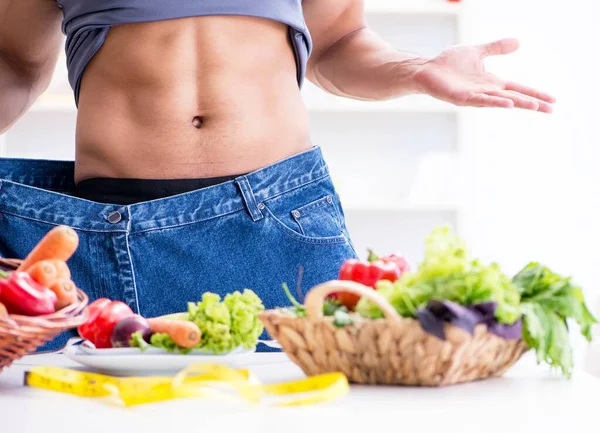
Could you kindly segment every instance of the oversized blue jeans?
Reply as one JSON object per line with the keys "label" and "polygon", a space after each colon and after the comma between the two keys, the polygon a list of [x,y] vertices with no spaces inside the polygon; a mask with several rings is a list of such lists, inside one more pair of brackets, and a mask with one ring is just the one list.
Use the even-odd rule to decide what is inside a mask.
{"label": "oversized blue jeans", "polygon": [[[123,301],[139,314],[150,317],[186,310],[188,301],[199,301],[203,292],[208,291],[222,295],[246,288],[254,290],[262,299],[267,308],[288,306],[289,302],[281,287],[286,282],[294,293],[302,269],[301,289],[304,293],[314,285],[335,278],[343,261],[357,256],[348,233],[341,204],[320,149],[314,148],[223,184],[183,194],[127,206],[96,203],[74,197],[74,162],[10,159],[0,159],[0,257],[23,258],[54,225],[67,225],[75,229],[81,238],[79,248],[69,262],[75,283],[93,300],[102,297]],[[55,350],[63,346],[72,333],[64,333],[40,350]]]}

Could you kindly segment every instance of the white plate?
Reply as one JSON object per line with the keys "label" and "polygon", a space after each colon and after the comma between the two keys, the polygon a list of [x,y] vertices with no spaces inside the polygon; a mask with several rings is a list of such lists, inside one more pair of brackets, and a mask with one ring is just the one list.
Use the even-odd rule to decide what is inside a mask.
{"label": "white plate", "polygon": [[[79,346],[83,352],[89,355],[100,356],[144,355],[163,355],[167,356],[180,355],[177,353],[171,353],[162,349],[154,347],[149,347],[142,352],[139,348],[116,348],[96,349],[94,345],[85,339]],[[209,351],[199,350],[193,350],[184,356],[192,355],[213,356],[224,356],[222,355],[215,355]],[[255,351],[255,347],[249,350],[239,347],[237,347],[227,354],[251,353]]]}
{"label": "white plate", "polygon": [[242,368],[252,361],[254,350],[240,350],[222,355],[217,355],[202,353],[174,354],[160,350],[156,351],[149,349],[143,353],[138,349],[97,349],[84,348],[76,344],[71,344],[64,348],[64,355],[73,361],[97,371],[120,375],[133,375],[170,373],[180,371],[191,364],[198,363],[214,362],[234,368]]}

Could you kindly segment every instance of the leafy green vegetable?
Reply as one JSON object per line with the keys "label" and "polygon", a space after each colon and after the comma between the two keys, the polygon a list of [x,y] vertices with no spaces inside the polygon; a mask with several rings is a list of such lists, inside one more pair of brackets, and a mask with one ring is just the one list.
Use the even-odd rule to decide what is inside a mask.
{"label": "leafy green vegetable", "polygon": [[[463,241],[448,228],[444,227],[435,229],[426,240],[426,252],[424,260],[416,271],[404,274],[401,279],[393,283],[385,281],[378,283],[377,290],[402,316],[422,319],[430,329],[441,329],[440,321],[463,321],[468,319],[453,303],[469,308],[487,304],[495,306],[494,317],[485,319],[486,324],[500,336],[518,337],[520,333],[528,348],[535,350],[538,362],[544,362],[555,368],[559,368],[564,376],[571,377],[573,365],[573,358],[569,338],[568,320],[573,320],[579,325],[582,335],[590,342],[592,338],[592,326],[598,322],[586,306],[582,290],[568,278],[560,276],[541,264],[532,261],[512,278],[505,275],[496,263],[485,265],[479,260],[469,258]],[[356,307],[359,314],[368,318],[383,318],[379,308],[362,298]],[[453,307],[454,314],[434,314],[426,307],[440,304]]]}
{"label": "leafy green vegetable", "polygon": [[333,320],[332,324],[336,327],[343,327],[354,323],[354,322],[347,307],[343,305],[338,301],[334,299],[326,299],[323,306],[323,312],[324,316],[333,316]]}
{"label": "leafy green vegetable", "polygon": [[198,326],[202,334],[201,343],[195,348],[207,350],[217,354],[228,352],[237,347],[241,346],[249,349],[255,346],[264,327],[258,318],[264,307],[260,298],[252,291],[247,289],[242,293],[237,291],[226,295],[222,303],[219,295],[212,293],[203,294],[201,302],[188,304],[189,319]]}
{"label": "leafy green vegetable", "polygon": [[546,267],[532,261],[512,279],[522,295],[522,303],[536,303],[548,310],[557,313],[562,319],[571,318],[580,326],[582,335],[590,342],[592,327],[598,321],[587,308],[581,288],[572,283],[571,278],[562,277]]}
{"label": "leafy green vegetable", "polygon": [[149,345],[143,339],[141,335],[132,334],[131,347],[139,347],[144,351],[150,346],[161,348],[167,351],[185,354],[197,349],[219,354],[226,353],[238,347],[249,349],[255,347],[264,328],[258,317],[264,309],[261,299],[251,290],[246,289],[242,292],[237,291],[226,295],[223,301],[218,294],[208,292],[203,294],[201,301],[196,303],[189,302],[187,313],[178,313],[163,317],[172,320],[188,320],[194,322],[199,328],[202,334],[201,342],[193,348],[184,348],[177,345],[166,333],[156,333],[151,336]]}
{"label": "leafy green vegetable", "polygon": [[160,348],[169,352],[173,353],[188,354],[193,350],[190,348],[185,348],[177,345],[171,338],[168,334],[162,333],[156,333],[151,336],[150,341],[150,345],[154,347]]}
{"label": "leafy green vegetable", "polygon": [[306,317],[306,311],[305,307],[294,298],[289,289],[286,283],[283,283],[282,286],[285,293],[287,297],[292,305],[292,307],[287,309],[289,311],[297,317]]}
{"label": "leafy green vegetable", "polygon": [[236,291],[225,296],[224,303],[229,310],[231,317],[231,332],[234,347],[242,346],[247,349],[255,347],[262,332],[264,327],[258,316],[265,308],[260,298],[252,290],[244,290],[243,293]]}
{"label": "leafy green vegetable", "polygon": [[130,347],[138,347],[140,348],[142,352],[146,351],[150,346],[144,339],[140,330],[131,335],[130,343]]}
{"label": "leafy green vegetable", "polygon": [[[520,299],[517,289],[509,277],[503,273],[498,265],[494,263],[487,265],[478,260],[469,258],[463,241],[447,227],[436,228],[427,238],[425,258],[416,271],[406,273],[395,283],[384,281],[378,282],[376,290],[391,303],[401,316],[416,318],[419,310],[425,307],[431,299],[448,300],[464,306],[487,302],[494,302],[498,305],[494,314],[500,323],[511,324],[520,319],[519,303]],[[371,318],[383,318],[381,311],[365,299],[360,299],[356,309],[361,315]]]}
{"label": "leafy green vegetable", "polygon": [[344,306],[340,304],[337,300],[331,299],[326,299],[324,303],[323,310],[323,314],[326,316],[334,316],[337,311],[341,310],[347,312],[348,312],[348,309]]}
{"label": "leafy green vegetable", "polygon": [[353,320],[348,311],[340,308],[336,310],[333,314],[333,322],[332,322],[334,326],[339,328],[347,326],[353,324]]}
{"label": "leafy green vegetable", "polygon": [[[333,322],[334,326],[344,326],[353,323],[347,308],[334,299],[326,299],[323,306],[323,312],[324,316],[334,316],[334,320]],[[306,310],[304,306],[295,299],[288,288],[287,284],[283,283],[282,287],[292,306],[284,309],[286,312],[291,314],[296,317],[306,317]]]}
{"label": "leafy green vegetable", "polygon": [[145,341],[140,330],[131,335],[130,343],[130,347],[138,347],[142,352],[146,351],[150,347],[157,347],[172,353],[177,352],[183,354],[190,353],[191,349],[180,347],[166,334],[162,333],[156,333],[151,336],[149,344]]}
{"label": "leafy green vegetable", "polygon": [[545,362],[554,367],[560,368],[564,376],[571,377],[573,365],[567,322],[571,318],[579,325],[581,334],[590,342],[592,338],[592,326],[598,322],[587,308],[581,288],[573,284],[571,279],[560,276],[541,264],[533,262],[527,265],[512,278],[521,295],[521,310],[524,315],[523,338],[529,348],[535,349],[538,362]]}

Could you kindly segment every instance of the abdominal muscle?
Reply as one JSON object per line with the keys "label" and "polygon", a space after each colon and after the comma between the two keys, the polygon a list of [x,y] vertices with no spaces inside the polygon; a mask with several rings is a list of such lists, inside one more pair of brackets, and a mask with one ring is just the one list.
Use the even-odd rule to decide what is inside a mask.
{"label": "abdominal muscle", "polygon": [[81,84],[76,137],[76,182],[95,177],[154,179],[202,178],[247,173],[307,149],[311,146],[308,129],[308,117],[298,88],[296,64],[286,25],[264,19],[232,16],[211,16],[117,26],[111,29],[103,46],[87,66]]}

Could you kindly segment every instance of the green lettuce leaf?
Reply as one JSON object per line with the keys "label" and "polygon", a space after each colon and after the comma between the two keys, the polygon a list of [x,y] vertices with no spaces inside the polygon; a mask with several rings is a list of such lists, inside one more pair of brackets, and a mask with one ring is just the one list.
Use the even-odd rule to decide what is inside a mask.
{"label": "green lettuce leaf", "polygon": [[132,347],[136,347],[140,348],[142,352],[146,351],[150,347],[160,348],[169,352],[173,353],[175,352],[183,354],[190,353],[191,349],[180,347],[170,338],[168,334],[158,333],[153,334],[150,339],[150,344],[143,339],[142,333],[138,331],[131,336],[130,345]]}
{"label": "green lettuce leaf", "polygon": [[513,281],[517,287],[522,297],[521,311],[524,315],[524,339],[528,346],[536,351],[538,363],[545,362],[554,367],[560,368],[565,376],[570,377],[573,369],[572,352],[569,342],[568,320],[573,320],[579,325],[581,334],[590,342],[592,338],[592,327],[598,322],[586,306],[582,290],[572,282],[571,278],[560,276],[541,264],[532,261],[513,277]]}
{"label": "green lettuce leaf", "polygon": [[151,336],[150,341],[151,346],[161,348],[169,352],[175,353],[188,354],[193,349],[180,347],[172,340],[168,334],[160,333],[156,333]]}
{"label": "green lettuce leaf", "polygon": [[[487,265],[478,260],[469,258],[464,242],[449,227],[441,227],[434,230],[426,239],[426,250],[424,259],[416,271],[404,274],[396,283],[384,281],[378,283],[377,291],[392,304],[401,316],[416,318],[418,309],[425,307],[431,299],[449,300],[464,306],[485,302],[496,302],[498,306],[495,313],[499,322],[509,324],[516,322],[520,317],[519,303],[520,297],[516,287],[508,276],[504,274],[498,265],[494,263]],[[382,318],[380,310],[365,299],[360,299],[356,309],[359,314],[369,318]]]}
{"label": "green lettuce leaf", "polygon": [[216,354],[226,353],[240,346],[249,349],[256,346],[259,337],[263,331],[264,327],[257,317],[264,309],[261,299],[252,291],[247,289],[241,293],[237,291],[226,295],[222,302],[219,295],[212,293],[204,293],[201,302],[188,304],[189,317],[200,329],[202,333],[201,343],[196,348],[210,351]]}
{"label": "green lettuce leaf", "polygon": [[521,295],[523,302],[535,303],[550,311],[557,313],[563,319],[572,319],[579,325],[582,335],[590,342],[592,337],[592,327],[597,323],[597,319],[592,315],[587,306],[581,288],[574,284],[571,278],[560,276],[541,264],[532,261],[514,276],[513,280]]}
{"label": "green lettuce leaf", "polygon": [[193,322],[199,327],[202,336],[200,346],[200,348],[208,350],[218,354],[228,352],[234,348],[233,340],[230,332],[231,328],[231,316],[229,310],[226,305],[221,302],[221,298],[218,294],[210,293],[204,293],[201,301],[197,303],[188,303],[189,320]]}
{"label": "green lettuce leaf", "polygon": [[250,290],[244,290],[244,293],[236,292],[226,295],[224,303],[229,310],[231,318],[231,331],[234,348],[241,346],[247,349],[255,347],[259,338],[263,331],[264,327],[257,316],[264,310],[264,306],[261,300],[255,293]]}
{"label": "green lettuce leaf", "polygon": [[546,363],[552,367],[560,369],[563,375],[567,377],[571,377],[573,366],[572,351],[570,345],[568,330],[563,320],[560,316],[538,304],[526,302],[522,304],[522,310],[524,314],[523,321],[523,339],[529,348],[535,350],[538,363]]}
{"label": "green lettuce leaf", "polygon": [[191,349],[178,346],[167,334],[156,333],[151,336],[150,345],[144,341],[140,333],[132,335],[132,346],[146,350],[149,346],[161,348],[169,352],[174,352],[186,354],[194,350],[201,350],[218,354],[226,353],[238,347],[252,349],[258,344],[258,340],[264,328],[258,317],[265,308],[261,300],[252,290],[247,289],[242,292],[237,291],[226,295],[223,301],[218,294],[208,292],[203,294],[200,302],[188,302],[188,313],[178,313],[162,317],[168,320],[188,320],[194,322],[199,328],[202,334],[201,342]]}
{"label": "green lettuce leaf", "polygon": [[134,333],[131,336],[130,343],[130,347],[136,347],[140,348],[143,353],[150,346],[144,339],[142,335],[141,331],[139,331]]}
{"label": "green lettuce leaf", "polygon": [[[495,318],[500,323],[510,325],[523,318],[523,339],[529,348],[535,351],[539,363],[543,362],[561,371],[563,375],[570,377],[572,373],[573,357],[569,339],[568,321],[572,320],[579,325],[581,334],[590,342],[592,338],[592,327],[598,322],[586,306],[582,290],[570,279],[557,274],[541,264],[533,262],[526,266],[511,279],[495,263],[485,264],[481,260],[469,258],[464,242],[447,227],[436,228],[427,238],[425,257],[416,270],[405,274],[395,283],[384,281],[378,283],[376,290],[404,317],[417,318],[418,310],[426,307],[430,300],[449,301],[468,307],[474,304],[489,302],[496,302]],[[365,299],[361,299],[355,309],[361,316],[374,319],[383,317],[380,309]]]}

